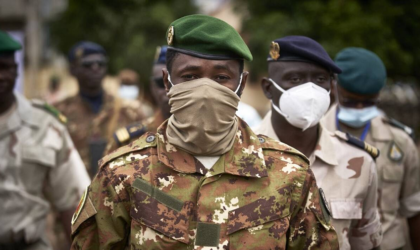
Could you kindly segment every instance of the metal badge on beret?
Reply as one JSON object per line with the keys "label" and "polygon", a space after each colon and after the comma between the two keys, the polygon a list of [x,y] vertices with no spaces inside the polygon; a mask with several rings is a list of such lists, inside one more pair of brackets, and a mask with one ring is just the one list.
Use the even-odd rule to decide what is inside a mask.
{"label": "metal badge on beret", "polygon": [[76,60],[77,58],[78,60],[81,59],[84,53],[84,49],[80,47],[80,48],[77,49],[75,53]]}
{"label": "metal badge on beret", "polygon": [[277,60],[280,56],[280,48],[279,44],[273,41],[272,42],[270,47],[270,51],[269,53],[271,57],[273,60]]}
{"label": "metal badge on beret", "polygon": [[172,45],[174,33],[174,28],[175,27],[171,26],[168,31],[167,37],[167,41],[168,45]]}

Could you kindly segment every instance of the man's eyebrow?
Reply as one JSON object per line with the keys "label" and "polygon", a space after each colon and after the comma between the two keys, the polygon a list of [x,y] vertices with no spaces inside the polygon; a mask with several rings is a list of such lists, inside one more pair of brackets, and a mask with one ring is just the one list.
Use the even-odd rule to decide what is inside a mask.
{"label": "man's eyebrow", "polygon": [[233,71],[228,65],[224,64],[217,64],[213,66],[215,67],[213,68],[221,70],[226,70],[230,72],[234,72]]}
{"label": "man's eyebrow", "polygon": [[181,68],[179,71],[181,73],[186,71],[190,71],[199,70],[203,67],[195,65],[190,65],[188,64],[182,67]]}

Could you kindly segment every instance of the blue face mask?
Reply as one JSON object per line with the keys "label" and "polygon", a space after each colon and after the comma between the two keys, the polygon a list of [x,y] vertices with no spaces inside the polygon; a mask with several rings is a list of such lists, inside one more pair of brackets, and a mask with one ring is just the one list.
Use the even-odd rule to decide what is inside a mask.
{"label": "blue face mask", "polygon": [[379,115],[380,113],[376,106],[373,106],[361,109],[347,108],[340,105],[338,115],[337,117],[339,121],[351,127],[358,128],[365,126],[369,121]]}

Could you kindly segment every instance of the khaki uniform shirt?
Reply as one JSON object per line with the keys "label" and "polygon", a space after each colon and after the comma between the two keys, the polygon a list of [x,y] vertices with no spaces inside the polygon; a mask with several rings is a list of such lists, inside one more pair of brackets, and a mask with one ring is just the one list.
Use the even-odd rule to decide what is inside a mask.
{"label": "khaki uniform shirt", "polygon": [[221,249],[338,249],[337,236],[328,221],[328,217],[306,157],[299,152],[286,145],[263,136],[257,137],[241,119],[232,149],[220,157],[209,171],[193,156],[170,144],[166,136],[166,122],[154,133],[148,132],[136,141],[119,149],[101,160],[101,169],[90,185],[87,197],[72,228],[73,249]]}
{"label": "khaki uniform shirt", "polygon": [[[144,129],[144,132],[156,132],[158,127],[164,122],[164,119],[161,112],[157,111],[154,116],[144,119],[136,124],[130,125],[126,127],[120,128],[114,133],[114,137],[118,137],[117,138],[112,138],[108,143],[105,152],[104,156],[112,152],[120,147],[128,144],[138,139],[142,134],[134,137],[132,136],[136,131],[138,129]],[[122,130],[122,134],[125,140],[116,141],[121,133]]]}
{"label": "khaki uniform shirt", "polygon": [[[349,144],[338,137],[333,133],[320,126],[318,143],[314,151],[310,157],[311,169],[315,175],[318,186],[324,191],[332,213],[332,223],[337,233],[340,244],[340,249],[371,249],[380,245],[382,239],[381,228],[377,206],[377,190],[378,186],[377,179],[376,166],[371,156],[366,152]],[[279,141],[279,139],[273,128],[271,121],[271,110],[263,120],[259,127],[253,130],[258,134],[263,134]]]}
{"label": "khaki uniform shirt", "polygon": [[[407,244],[404,239],[409,239],[409,235],[404,235],[404,229],[405,219],[420,213],[420,173],[419,156],[413,141],[404,131],[398,128],[394,127],[383,121],[383,117],[379,116],[371,120],[371,126],[366,138],[366,141],[380,150],[380,155],[376,161],[378,174],[380,181],[380,199],[379,206],[384,237],[381,247],[382,250],[399,248]],[[336,115],[337,109],[334,105],[328,112],[321,122],[329,129],[336,130]]]}
{"label": "khaki uniform shirt", "polygon": [[[44,237],[46,218],[50,208],[50,203],[59,211],[73,209],[81,195],[88,185],[90,181],[79,155],[75,149],[64,125],[59,122],[56,118],[45,110],[34,106],[20,94],[15,94],[17,101],[16,110],[11,113],[5,125],[0,128],[0,244],[9,244],[22,241],[29,243],[35,242]],[[50,249],[46,247],[42,249]]]}
{"label": "khaki uniform shirt", "polygon": [[79,94],[68,98],[56,104],[56,108],[67,117],[68,121],[67,126],[72,139],[89,173],[93,176],[96,172],[97,166],[97,162],[103,155],[107,142],[112,139],[113,132],[118,128],[146,118],[139,106],[128,105],[127,102],[105,93],[101,110],[96,115],[88,104]]}

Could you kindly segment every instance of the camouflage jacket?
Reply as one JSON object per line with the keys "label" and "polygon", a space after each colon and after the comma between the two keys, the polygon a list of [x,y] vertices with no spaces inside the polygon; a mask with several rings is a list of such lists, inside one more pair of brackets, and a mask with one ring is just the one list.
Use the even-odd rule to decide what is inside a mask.
{"label": "camouflage jacket", "polygon": [[156,133],[147,133],[137,140],[104,157],[100,162],[100,170],[88,189],[88,193],[75,213],[72,229],[72,249],[281,249],[338,249],[337,235],[329,222],[329,215],[316,185],[315,178],[308,166],[308,159],[293,148],[264,136],[256,136],[248,126],[241,119],[234,145],[231,150],[221,156],[209,171],[193,156],[184,152],[168,143],[166,136],[166,123],[162,124]]}
{"label": "camouflage jacket", "polygon": [[[96,172],[96,162],[103,156],[103,152],[106,146],[106,142],[110,140],[114,131],[118,128],[143,119],[146,117],[139,107],[124,100],[118,99],[111,95],[105,93],[104,98],[103,105],[99,113],[94,113],[88,103],[79,95],[75,95],[55,104],[56,108],[67,117],[68,121],[67,126],[72,139],[89,173],[93,177]],[[117,119],[114,121],[111,119]]]}

